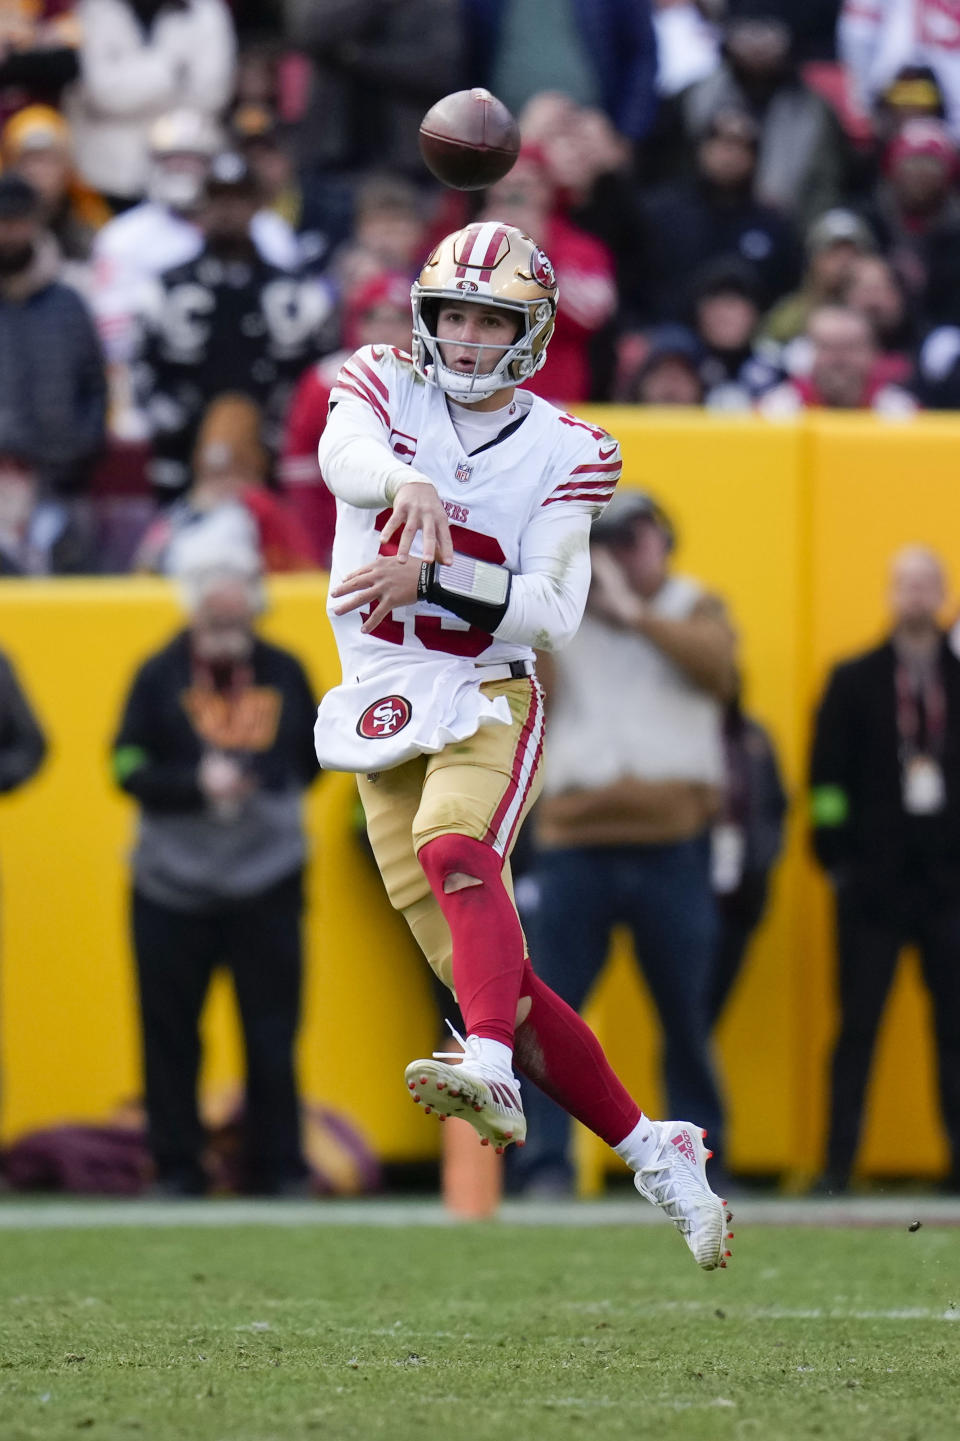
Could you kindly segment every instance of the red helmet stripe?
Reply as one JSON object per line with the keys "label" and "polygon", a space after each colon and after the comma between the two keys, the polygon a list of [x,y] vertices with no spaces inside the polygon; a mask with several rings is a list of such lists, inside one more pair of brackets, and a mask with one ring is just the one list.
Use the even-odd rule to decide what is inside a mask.
{"label": "red helmet stripe", "polygon": [[483,228],[482,224],[478,223],[467,227],[465,234],[467,238],[456,272],[457,278],[463,278],[466,274],[466,266],[471,263],[472,254],[478,237]]}
{"label": "red helmet stripe", "polygon": [[489,272],[495,264],[498,252],[507,234],[507,228],[495,222],[485,222],[468,227],[465,233],[469,238],[465,243],[456,272],[457,278],[464,278],[466,274],[466,267],[479,267],[482,272]]}

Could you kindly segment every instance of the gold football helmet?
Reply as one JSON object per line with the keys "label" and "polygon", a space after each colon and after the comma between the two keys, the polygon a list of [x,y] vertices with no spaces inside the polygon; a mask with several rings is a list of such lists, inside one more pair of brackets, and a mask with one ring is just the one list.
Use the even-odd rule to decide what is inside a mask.
{"label": "gold football helmet", "polygon": [[[433,252],[412,287],[413,331],[412,354],[417,373],[463,403],[474,403],[506,387],[527,381],[544,363],[557,312],[558,290],[555,274],[547,255],[520,229],[496,220],[473,224],[444,238]],[[480,303],[505,309],[518,316],[519,334],[490,373],[478,373],[483,350],[503,348],[476,343],[476,365],[472,373],[459,373],[443,365],[436,336],[438,313],[443,302]]]}

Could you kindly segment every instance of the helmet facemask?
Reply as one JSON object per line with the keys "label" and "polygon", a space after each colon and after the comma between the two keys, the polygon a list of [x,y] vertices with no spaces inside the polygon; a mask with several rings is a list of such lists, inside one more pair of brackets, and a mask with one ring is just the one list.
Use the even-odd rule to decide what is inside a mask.
{"label": "helmet facemask", "polygon": [[[473,404],[529,378],[541,367],[545,359],[545,347],[537,353],[534,346],[553,319],[552,309],[546,301],[535,307],[532,315],[529,305],[465,298],[461,292],[451,291],[425,293],[418,282],[412,286],[413,334],[413,357],[416,368],[425,379],[462,404]],[[517,323],[518,335],[505,349],[501,342],[439,341],[436,334],[440,310],[447,304],[461,306],[481,304],[508,313]],[[440,352],[441,344],[475,352],[474,370],[470,372],[454,370],[444,364]],[[500,359],[489,372],[481,371],[484,354],[492,351],[500,353]]]}

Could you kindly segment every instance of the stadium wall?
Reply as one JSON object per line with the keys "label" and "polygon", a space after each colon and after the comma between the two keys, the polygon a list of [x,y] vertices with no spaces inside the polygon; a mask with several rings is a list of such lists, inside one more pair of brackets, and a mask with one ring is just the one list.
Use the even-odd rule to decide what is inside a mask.
{"label": "stadium wall", "polygon": [[[788,852],[777,874],[772,905],[717,1038],[731,1110],[731,1161],[747,1171],[810,1174],[819,1167],[826,1100],[826,1061],[834,1022],[828,895],[806,854],[803,833],[803,773],[811,709],[830,664],[882,634],[887,559],[909,540],[933,544],[960,578],[960,502],[956,474],[960,421],[935,416],[897,425],[862,417],[809,417],[780,424],[704,414],[597,409],[592,414],[622,439],[627,484],[653,489],[675,517],[681,535],[677,563],[726,595],[740,633],[748,706],[774,733],[793,800]],[[51,739],[51,755],[38,780],[0,807],[3,953],[0,962],[0,1135],[5,1141],[29,1128],[67,1119],[100,1121],[139,1090],[135,1004],[126,932],[127,866],[135,809],[111,784],[107,751],[135,665],[181,624],[175,597],[164,582],[141,579],[6,581],[0,589],[0,641],[13,658]],[[426,974],[404,928],[383,900],[378,878],[358,836],[353,778],[331,774],[316,787],[306,810],[313,855],[309,881],[308,974],[299,1067],[306,1094],[350,1115],[385,1159],[418,1159],[434,1153],[439,1129],[426,1126],[397,1081],[411,1055],[435,1044],[436,1026]],[[861,1167],[870,1174],[937,1174],[947,1159],[936,1106],[926,1005],[912,960],[902,971],[881,1038]],[[652,1013],[625,937],[619,937],[590,1013],[616,1064],[650,1111],[662,1111]],[[315,577],[274,579],[265,633],[301,654],[319,689],[336,681],[340,669],[323,611],[324,583]],[[225,1098],[240,1072],[239,1048],[227,988],[216,986],[206,1015],[205,1092]],[[597,1188],[607,1164],[605,1149],[583,1137],[579,1146],[583,1189]],[[365,1077],[363,1105],[351,1100],[360,1067]]]}

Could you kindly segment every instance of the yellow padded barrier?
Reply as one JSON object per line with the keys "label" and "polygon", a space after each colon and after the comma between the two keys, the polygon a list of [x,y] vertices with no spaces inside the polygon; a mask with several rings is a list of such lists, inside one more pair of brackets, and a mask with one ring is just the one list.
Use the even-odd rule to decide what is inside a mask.
{"label": "yellow padded barrier", "polygon": [[[960,421],[934,417],[899,425],[852,417],[810,417],[781,424],[684,412],[605,410],[592,412],[623,441],[626,483],[653,489],[675,517],[680,535],[678,565],[724,593],[742,637],[748,704],[774,733],[795,803],[788,854],[777,875],[772,906],[717,1040],[731,1111],[731,1162],[748,1170],[813,1172],[819,1163],[826,1100],[825,1067],[833,1023],[827,895],[802,843],[802,785],[811,706],[831,662],[870,643],[884,621],[885,562],[900,543],[926,539],[940,548],[960,582],[960,491],[955,477]],[[0,587],[0,644],[11,654],[52,741],[52,755],[38,780],[0,805],[2,952],[0,956],[0,1136],[61,1119],[98,1119],[139,1089],[136,1020],[126,929],[126,864],[135,812],[110,782],[106,756],[124,694],[136,664],[180,624],[174,597],[165,582],[132,580],[6,581]],[[307,811],[314,858],[309,882],[308,977],[299,1070],[306,1093],[350,1114],[384,1158],[418,1158],[434,1153],[438,1134],[410,1107],[399,1078],[409,1056],[434,1043],[436,1024],[424,968],[398,919],[389,909],[353,827],[353,779],[329,775],[315,790]],[[864,1168],[879,1174],[906,1169],[935,1175],[945,1160],[931,1080],[931,1050],[919,986],[909,970],[901,979],[883,1032],[864,1152]],[[619,1069],[654,1115],[661,1107],[656,1061],[656,1028],[626,940],[621,936],[589,1012]],[[265,633],[298,652],[320,688],[339,677],[319,577],[275,579]],[[219,986],[208,1011],[206,1085],[220,1088],[239,1074],[238,1046],[229,998]],[[579,1142],[583,1189],[597,1187],[609,1163],[603,1147]]]}
{"label": "yellow padded barrier", "polygon": [[[135,809],[111,784],[107,754],[127,686],[137,663],[175,631],[181,620],[171,589],[164,581],[132,580],[7,582],[0,588],[0,643],[9,651],[52,741],[51,757],[38,779],[0,807],[3,934],[0,993],[2,1126],[4,1138],[55,1120],[101,1118],[139,1090],[136,1014],[126,927],[126,863]],[[309,1094],[349,1113],[359,1073],[364,1077],[365,1102],[355,1119],[383,1156],[430,1155],[436,1138],[407,1101],[399,1078],[411,1050],[434,1042],[426,978],[404,927],[381,898],[379,880],[352,832],[353,778],[331,774],[316,786],[307,813],[312,848],[306,1016],[300,1051],[301,1081]],[[340,672],[324,612],[325,580],[290,577],[273,583],[266,635],[298,651],[319,687],[333,683]],[[207,1086],[219,1087],[239,1073],[238,1045],[225,987],[219,987],[207,1017]]]}

